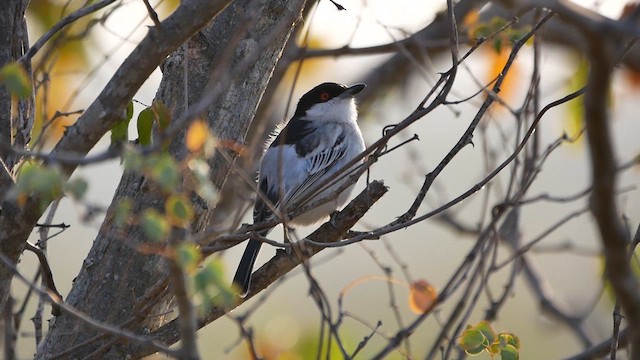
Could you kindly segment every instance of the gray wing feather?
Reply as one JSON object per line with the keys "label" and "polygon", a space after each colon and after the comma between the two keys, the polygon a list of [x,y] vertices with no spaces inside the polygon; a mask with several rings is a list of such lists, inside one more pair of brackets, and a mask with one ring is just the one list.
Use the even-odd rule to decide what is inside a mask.
{"label": "gray wing feather", "polygon": [[[344,157],[347,147],[343,137],[339,137],[333,146],[310,156],[306,160],[309,167],[307,178],[297,186],[289,191],[287,194],[285,203],[289,205],[301,205],[296,202],[307,194],[307,190],[309,189],[332,170],[338,170],[334,168],[339,161]],[[316,189],[316,193],[317,193],[323,189]]]}

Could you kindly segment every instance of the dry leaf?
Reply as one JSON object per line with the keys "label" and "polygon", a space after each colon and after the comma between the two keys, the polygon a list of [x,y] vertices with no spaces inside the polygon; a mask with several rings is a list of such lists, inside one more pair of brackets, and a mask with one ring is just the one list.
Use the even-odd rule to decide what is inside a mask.
{"label": "dry leaf", "polygon": [[425,280],[419,280],[412,283],[410,287],[409,306],[412,311],[417,314],[421,314],[427,312],[431,310],[435,304],[437,299],[437,293],[436,289],[432,286]]}
{"label": "dry leaf", "polygon": [[192,152],[197,152],[201,151],[206,141],[209,136],[209,131],[207,126],[204,121],[200,120],[195,120],[189,127],[186,137],[186,145],[188,150]]}

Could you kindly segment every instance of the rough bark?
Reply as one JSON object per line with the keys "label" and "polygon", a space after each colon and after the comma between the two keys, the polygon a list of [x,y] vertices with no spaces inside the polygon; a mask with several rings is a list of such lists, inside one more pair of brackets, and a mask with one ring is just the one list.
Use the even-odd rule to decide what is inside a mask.
{"label": "rough bark", "polygon": [[[203,114],[213,134],[220,139],[241,143],[277,61],[304,4],[303,0],[287,2],[277,0],[259,1],[240,0],[227,7],[213,22],[167,59],[163,65],[163,79],[156,97],[171,109],[174,120],[183,117],[186,111],[203,105],[202,99],[211,97]],[[167,265],[162,256],[143,254],[135,250],[137,245],[145,242],[145,236],[140,228],[133,226],[122,232],[115,231],[112,225],[113,208],[110,208],[98,235],[66,301],[91,317],[140,332],[152,331],[166,321],[162,316],[145,317],[148,313],[158,314],[167,310],[171,297],[171,291],[163,292],[153,300],[155,304],[142,313],[140,303],[149,289],[166,277]],[[38,358],[45,358],[73,348],[73,357],[84,358],[92,353],[95,357],[120,359],[129,356],[138,357],[129,352],[124,344],[115,343],[110,337],[94,338],[97,334],[82,328],[82,324],[65,314],[57,318],[38,351]],[[134,214],[147,207],[163,208],[162,197],[143,175],[125,171],[113,200],[128,196],[136,203]],[[220,154],[221,149],[210,161],[212,182],[218,187],[222,187],[232,165]],[[197,216],[192,227],[197,230],[207,225],[211,210],[204,201],[196,201]],[[170,146],[170,153],[178,159],[185,155],[184,128],[174,137]],[[229,81],[223,84],[217,84],[221,77]],[[226,157],[234,158],[235,153],[227,152]],[[223,76],[215,69],[224,68]]]}
{"label": "rough bark", "polygon": [[[18,149],[24,149],[29,141],[29,136],[33,122],[33,96],[13,102],[10,92],[4,84],[0,82],[0,143],[9,144]],[[28,0],[13,0],[5,2],[0,8],[0,68],[7,64],[18,60],[28,46],[27,27],[26,20],[24,16]],[[17,260],[23,249],[23,242],[7,244],[3,239],[13,237],[17,228],[16,223],[27,222],[34,224],[39,216],[35,211],[24,211],[12,202],[6,201],[3,195],[0,199],[0,218],[9,219],[11,226],[0,228],[0,250],[12,259]],[[11,153],[0,157],[0,194],[5,194],[13,184],[12,174],[19,158]],[[0,290],[0,308],[6,301],[11,282],[12,272],[4,266],[0,266]],[[27,66],[26,71],[30,76],[31,68]],[[16,234],[21,237],[22,232]]]}
{"label": "rough bark", "polygon": [[[13,52],[13,39],[14,27],[16,23],[16,18],[18,7],[22,1],[18,0],[16,1],[7,1],[0,11],[0,68],[5,65],[15,60]],[[5,85],[0,83],[0,142],[7,144],[11,144],[11,95],[8,89]]]}
{"label": "rough bark", "polygon": [[[11,145],[18,149],[24,149],[29,142],[34,119],[34,95],[21,99],[17,99],[12,105],[11,95],[5,85],[0,84],[0,142]],[[24,53],[29,45],[25,12],[29,2],[25,0],[11,1],[0,10],[0,68],[9,63],[17,61]],[[8,170],[13,172],[15,165],[19,162],[20,158],[12,153],[2,158]],[[30,63],[23,63],[28,76],[32,75]]]}

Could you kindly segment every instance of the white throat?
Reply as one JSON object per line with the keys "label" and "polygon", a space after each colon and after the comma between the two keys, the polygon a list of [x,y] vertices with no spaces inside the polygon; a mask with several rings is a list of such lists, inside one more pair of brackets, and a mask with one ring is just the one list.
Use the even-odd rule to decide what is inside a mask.
{"label": "white throat", "polygon": [[306,113],[306,118],[313,121],[327,121],[356,123],[357,119],[357,111],[355,102],[353,98],[349,98],[345,99],[341,98],[334,98],[332,100],[314,105],[309,108]]}

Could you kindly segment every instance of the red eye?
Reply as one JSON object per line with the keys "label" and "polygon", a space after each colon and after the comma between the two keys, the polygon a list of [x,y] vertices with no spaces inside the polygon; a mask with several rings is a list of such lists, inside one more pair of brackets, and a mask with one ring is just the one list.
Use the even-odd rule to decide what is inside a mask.
{"label": "red eye", "polygon": [[330,98],[329,94],[330,93],[324,92],[320,94],[320,98],[322,101],[326,101]]}

